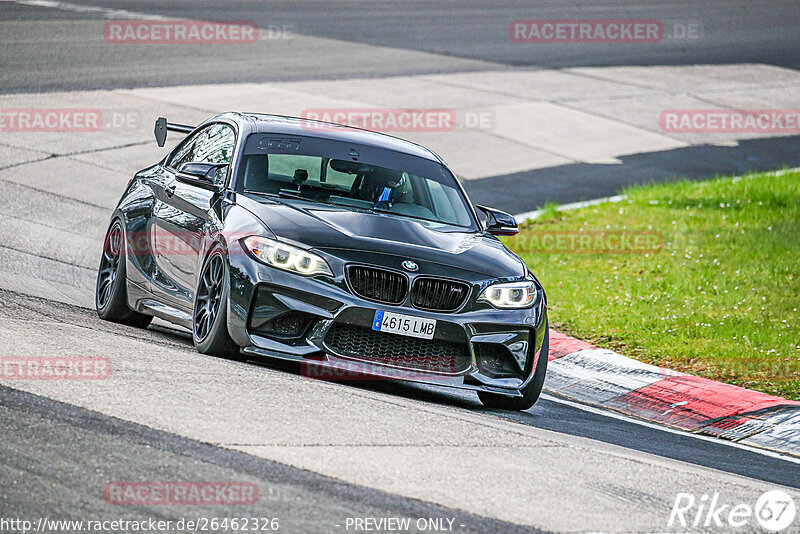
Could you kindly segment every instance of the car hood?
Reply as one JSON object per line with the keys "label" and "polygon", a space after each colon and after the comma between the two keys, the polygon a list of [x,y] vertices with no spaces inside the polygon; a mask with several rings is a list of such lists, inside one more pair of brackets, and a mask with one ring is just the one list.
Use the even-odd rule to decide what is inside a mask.
{"label": "car hood", "polygon": [[278,201],[266,200],[258,201],[248,198],[242,200],[241,204],[260,218],[275,235],[282,240],[322,250],[336,255],[337,250],[345,250],[397,256],[419,262],[432,262],[478,273],[495,278],[517,278],[524,275],[525,269],[520,259],[509,251],[496,237],[471,231],[461,232],[443,231],[422,221],[386,214],[365,212],[335,206],[283,199]]}

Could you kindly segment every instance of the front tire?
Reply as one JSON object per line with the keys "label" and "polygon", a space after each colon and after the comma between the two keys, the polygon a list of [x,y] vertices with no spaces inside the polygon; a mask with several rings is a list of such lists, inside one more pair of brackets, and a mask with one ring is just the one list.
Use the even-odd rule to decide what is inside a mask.
{"label": "front tire", "polygon": [[518,411],[523,411],[532,407],[537,401],[543,388],[548,360],[549,346],[549,323],[545,323],[545,335],[535,373],[533,380],[521,391],[522,397],[513,397],[481,391],[478,392],[478,396],[483,405],[489,408]]}
{"label": "front tire", "polygon": [[227,328],[227,312],[230,290],[227,263],[224,250],[218,246],[211,251],[204,264],[195,294],[195,301],[193,311],[193,340],[196,348],[200,353],[221,356],[233,356],[239,353],[239,348],[229,335]]}
{"label": "front tire", "polygon": [[121,221],[117,219],[113,222],[106,235],[104,242],[103,251],[97,277],[95,301],[97,314],[101,319],[124,324],[135,327],[146,328],[152,320],[152,316],[136,312],[128,307],[126,281],[125,235]]}

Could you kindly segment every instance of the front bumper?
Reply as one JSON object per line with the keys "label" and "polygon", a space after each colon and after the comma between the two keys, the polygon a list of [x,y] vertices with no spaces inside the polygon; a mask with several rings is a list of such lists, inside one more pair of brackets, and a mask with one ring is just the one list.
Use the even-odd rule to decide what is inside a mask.
{"label": "front bumper", "polygon": [[[520,310],[500,310],[474,303],[481,286],[477,281],[467,302],[461,311],[450,313],[425,311],[407,305],[391,306],[362,299],[350,291],[344,277],[344,264],[331,267],[341,275],[333,278],[304,277],[269,267],[243,255],[230,255],[229,333],[245,354],[264,356],[300,362],[302,374],[314,378],[338,380],[383,378],[461,388],[517,396],[535,377],[546,334],[546,306],[542,290],[531,308]],[[377,310],[437,320],[433,339],[427,346],[425,340],[372,331],[371,326]],[[390,338],[393,352],[408,350],[408,355],[398,359],[386,358],[380,352]],[[355,353],[340,341],[347,336],[358,338],[361,347],[372,347]],[[448,351],[459,353],[451,362],[445,356]]]}

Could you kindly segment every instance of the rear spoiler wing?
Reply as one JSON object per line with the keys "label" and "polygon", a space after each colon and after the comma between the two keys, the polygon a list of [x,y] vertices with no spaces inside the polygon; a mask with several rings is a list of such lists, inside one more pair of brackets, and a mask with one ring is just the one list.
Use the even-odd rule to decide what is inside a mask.
{"label": "rear spoiler wing", "polygon": [[154,133],[158,146],[163,147],[165,143],[168,131],[172,131],[184,134],[189,134],[196,128],[192,126],[173,123],[168,123],[166,117],[160,117],[155,121]]}

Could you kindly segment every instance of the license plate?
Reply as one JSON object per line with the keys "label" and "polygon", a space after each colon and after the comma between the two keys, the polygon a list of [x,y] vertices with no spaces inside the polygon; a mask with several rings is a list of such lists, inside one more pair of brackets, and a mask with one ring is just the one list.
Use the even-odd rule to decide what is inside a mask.
{"label": "license plate", "polygon": [[382,311],[378,310],[375,314],[372,326],[373,330],[377,331],[397,334],[426,339],[432,339],[434,334],[436,324],[436,320]]}

